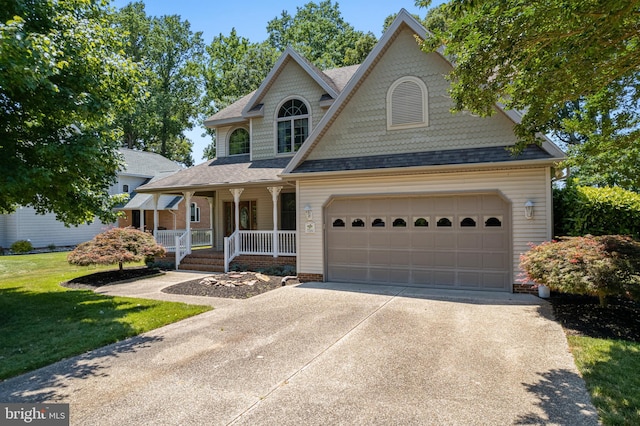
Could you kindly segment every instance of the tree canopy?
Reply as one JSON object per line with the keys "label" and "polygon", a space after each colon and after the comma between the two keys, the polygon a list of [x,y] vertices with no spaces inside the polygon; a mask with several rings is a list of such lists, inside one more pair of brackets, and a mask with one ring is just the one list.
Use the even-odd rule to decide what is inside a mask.
{"label": "tree canopy", "polygon": [[[453,0],[429,12],[438,16],[423,47],[427,52],[443,47],[456,66],[449,75],[454,111],[466,109],[483,116],[492,115],[496,101],[522,113],[522,121],[515,129],[520,148],[535,142],[540,134],[551,134],[570,145],[570,165],[580,167],[596,184],[613,184],[640,189],[638,168],[640,159],[639,96],[640,34],[637,30],[640,23],[640,3],[627,0]],[[419,1],[425,7],[430,1]]]}
{"label": "tree canopy", "polygon": [[108,194],[108,188],[114,181],[121,164],[117,150],[120,134],[113,125],[115,112],[130,108],[132,92],[130,82],[137,80],[137,73],[131,61],[121,55],[123,46],[115,30],[110,27],[106,2],[76,0],[43,2],[5,1],[0,2],[0,111],[0,213],[10,213],[20,205],[34,207],[39,213],[54,212],[59,220],[67,224],[78,224],[94,220],[96,215],[105,222],[112,222],[115,218],[112,208],[115,202]]}
{"label": "tree canopy", "polygon": [[118,121],[124,132],[124,137],[127,147],[155,152],[189,166],[194,164],[191,154],[192,142],[184,136],[184,131],[192,129],[199,114],[200,101],[204,87],[201,68],[204,57],[204,45],[201,32],[191,32],[189,21],[184,21],[177,15],[154,17],[147,17],[143,2],[136,2],[126,6],[118,12],[115,21],[126,41],[125,54],[139,65],[143,78],[141,83],[144,90],[138,98],[133,111],[120,114]]}

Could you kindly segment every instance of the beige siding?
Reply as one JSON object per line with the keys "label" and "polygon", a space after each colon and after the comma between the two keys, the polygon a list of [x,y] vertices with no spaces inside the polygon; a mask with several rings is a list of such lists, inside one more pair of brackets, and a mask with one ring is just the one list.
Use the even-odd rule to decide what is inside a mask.
{"label": "beige siding", "polygon": [[216,157],[226,157],[228,154],[228,140],[229,134],[232,128],[233,127],[220,127],[216,129]]}
{"label": "beige siding", "polygon": [[[467,113],[450,114],[452,103],[447,93],[448,83],[444,77],[450,70],[450,66],[436,54],[426,54],[421,52],[411,32],[405,29],[393,42],[382,58],[373,68],[370,74],[348,102],[334,123],[310,154],[309,159],[339,158],[366,155],[390,154],[434,150],[506,145],[514,143],[513,124],[502,112],[488,118],[474,117]],[[388,90],[395,81],[406,76],[418,77],[427,85],[428,93],[429,127],[399,130],[387,130],[386,97]]]}
{"label": "beige siding", "polygon": [[[489,192],[497,190],[511,203],[512,218],[513,258],[513,281],[518,279],[518,271],[519,255],[527,250],[529,242],[537,243],[550,238],[551,216],[547,215],[550,189],[548,183],[548,167],[517,170],[427,174],[420,175],[359,178],[305,181],[299,181],[299,206],[311,205],[316,233],[305,233],[304,228],[305,219],[303,209],[299,208],[299,242],[298,273],[324,274],[323,217],[323,207],[333,195],[402,194],[453,194],[457,192]],[[527,200],[534,201],[536,214],[532,221],[524,218],[524,205]]]}
{"label": "beige siding", "polygon": [[297,97],[303,99],[310,108],[310,133],[314,124],[318,123],[325,111],[319,105],[320,97],[326,92],[294,61],[289,61],[261,101],[264,105],[264,117],[252,119],[252,159],[256,160],[268,158],[273,158],[276,154],[275,131],[274,123],[277,113],[277,109],[284,100],[291,97]]}

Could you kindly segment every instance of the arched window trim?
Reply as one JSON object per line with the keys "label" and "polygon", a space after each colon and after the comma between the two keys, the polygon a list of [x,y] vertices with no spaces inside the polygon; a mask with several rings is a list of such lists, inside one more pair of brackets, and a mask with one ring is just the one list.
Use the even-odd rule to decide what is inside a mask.
{"label": "arched window trim", "polygon": [[[251,152],[251,133],[249,129],[247,127],[243,126],[238,126],[234,127],[228,132],[227,137],[227,145],[226,143],[227,151],[227,155],[230,156],[243,155],[250,154]],[[232,133],[240,129],[246,130],[249,136],[248,146],[248,150],[246,153],[236,154],[231,154],[231,145],[230,147]]]}
{"label": "arched window trim", "polygon": [[[291,121],[292,129],[294,125],[293,121],[299,119],[307,119],[307,136],[305,142],[312,130],[312,123],[311,104],[302,96],[297,95],[295,96],[290,96],[282,100],[277,106],[274,113],[274,151],[277,156],[289,156],[294,155],[297,151],[295,148],[295,143],[292,138],[291,152],[278,152],[278,122]],[[279,112],[283,105],[292,100],[298,100],[302,102],[307,109],[307,114],[298,116],[287,117],[287,119],[283,119],[279,117]]]}
{"label": "arched window trim", "polygon": [[[428,108],[428,90],[426,85],[422,80],[417,77],[411,76],[406,76],[398,79],[390,86],[386,96],[387,122],[387,130],[397,130],[423,127],[427,127],[429,124],[428,115],[429,117]],[[411,82],[416,84],[421,89],[422,97],[422,121],[420,122],[401,124],[393,124],[393,95],[398,86],[406,82]]]}

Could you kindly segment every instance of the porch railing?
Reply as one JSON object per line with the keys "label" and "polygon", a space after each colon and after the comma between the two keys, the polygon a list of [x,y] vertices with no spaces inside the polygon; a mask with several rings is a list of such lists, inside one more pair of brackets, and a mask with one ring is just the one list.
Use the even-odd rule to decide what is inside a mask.
{"label": "porch railing", "polygon": [[189,233],[185,231],[181,236],[174,236],[175,260],[175,267],[177,271],[180,263],[190,251],[188,242],[189,238]]}
{"label": "porch railing", "polygon": [[[157,234],[155,237],[157,243],[165,247],[168,252],[176,252],[175,239],[176,236],[181,236],[186,232],[185,228],[181,230],[158,230]],[[191,247],[213,246],[213,229],[191,229]]]}
{"label": "porch railing", "polygon": [[271,255],[275,256],[279,255],[292,256],[296,256],[296,231],[276,231],[277,247],[274,251],[274,231],[237,231],[224,239],[225,272],[228,272],[230,262],[237,256],[242,254],[251,255]]}

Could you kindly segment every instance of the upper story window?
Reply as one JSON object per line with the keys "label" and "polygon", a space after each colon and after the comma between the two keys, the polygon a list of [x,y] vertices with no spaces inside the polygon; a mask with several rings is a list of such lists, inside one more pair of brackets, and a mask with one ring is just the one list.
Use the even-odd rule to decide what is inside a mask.
{"label": "upper story window", "polygon": [[277,123],[277,153],[279,154],[296,152],[306,139],[309,133],[309,116],[308,109],[305,103],[298,99],[289,99],[280,108],[278,112]]}
{"label": "upper story window", "polygon": [[229,139],[229,155],[249,154],[250,150],[250,138],[249,133],[246,129],[242,128],[237,128],[230,134]]}
{"label": "upper story window", "polygon": [[428,126],[428,93],[427,88],[424,82],[418,78],[409,76],[398,79],[392,84],[387,93],[387,126],[388,130],[402,129]]}

